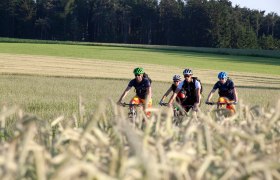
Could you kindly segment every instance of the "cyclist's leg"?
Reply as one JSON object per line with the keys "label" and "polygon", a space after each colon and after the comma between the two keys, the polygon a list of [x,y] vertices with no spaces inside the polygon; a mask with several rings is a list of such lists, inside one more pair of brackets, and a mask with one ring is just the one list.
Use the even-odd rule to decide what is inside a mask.
{"label": "cyclist's leg", "polygon": [[[235,106],[233,104],[229,104],[225,107],[230,111],[230,114],[231,116],[235,114],[236,112]],[[234,101],[229,101],[229,103],[232,103]]]}
{"label": "cyclist's leg", "polygon": [[[130,104],[140,104],[140,98],[138,96],[134,96],[130,101]],[[134,111],[132,110],[136,107],[131,106],[130,109],[130,113]],[[131,113],[130,115],[132,115]]]}
{"label": "cyclist's leg", "polygon": [[[228,98],[224,97],[219,97],[217,102],[220,103],[224,104],[229,102]],[[227,105],[219,105],[218,103],[217,108],[218,109],[219,109],[226,106]]]}
{"label": "cyclist's leg", "polygon": [[141,102],[139,97],[138,96],[134,96],[131,100],[130,103],[133,104],[140,104]]}
{"label": "cyclist's leg", "polygon": [[[152,97],[148,103],[148,107],[147,107],[149,109],[152,108]],[[149,111],[146,112],[146,116],[149,118],[151,116],[151,112]],[[142,104],[145,104],[145,99],[140,99],[140,101]],[[146,110],[144,109],[144,110]],[[144,107],[145,108],[145,107]]]}
{"label": "cyclist's leg", "polygon": [[190,98],[187,98],[182,104],[182,106],[187,113],[191,110],[189,109],[192,109],[192,107],[194,104],[195,100]]}
{"label": "cyclist's leg", "polygon": [[[225,105],[225,109],[227,109],[229,113],[228,115],[230,115],[230,116],[234,114],[235,113],[235,109],[234,105],[230,104],[226,104],[228,105]],[[221,103],[230,103],[233,101],[231,101],[226,97],[219,97],[218,102]]]}

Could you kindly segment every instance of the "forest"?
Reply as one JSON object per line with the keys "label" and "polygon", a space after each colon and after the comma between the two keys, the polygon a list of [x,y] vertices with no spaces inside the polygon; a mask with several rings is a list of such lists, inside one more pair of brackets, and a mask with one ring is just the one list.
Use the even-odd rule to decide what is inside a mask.
{"label": "forest", "polygon": [[0,37],[35,39],[49,40],[99,42],[135,44],[167,45],[201,47],[226,48],[247,49],[259,49],[280,50],[280,16],[273,12],[268,12],[241,7],[232,5],[231,1],[227,0],[0,0]]}

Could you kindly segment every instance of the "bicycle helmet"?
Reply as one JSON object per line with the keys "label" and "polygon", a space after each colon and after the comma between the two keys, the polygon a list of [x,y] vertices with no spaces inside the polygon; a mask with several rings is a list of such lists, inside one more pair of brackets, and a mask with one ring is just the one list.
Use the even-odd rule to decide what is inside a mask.
{"label": "bicycle helmet", "polygon": [[191,69],[186,69],[183,71],[183,75],[192,75],[193,73]]}
{"label": "bicycle helmet", "polygon": [[135,75],[144,74],[144,69],[140,67],[138,67],[134,69],[133,72]]}
{"label": "bicycle helmet", "polygon": [[220,72],[218,75],[218,79],[226,79],[227,77],[227,73],[225,72]]}
{"label": "bicycle helmet", "polygon": [[173,81],[180,81],[181,79],[180,75],[174,75],[173,77]]}

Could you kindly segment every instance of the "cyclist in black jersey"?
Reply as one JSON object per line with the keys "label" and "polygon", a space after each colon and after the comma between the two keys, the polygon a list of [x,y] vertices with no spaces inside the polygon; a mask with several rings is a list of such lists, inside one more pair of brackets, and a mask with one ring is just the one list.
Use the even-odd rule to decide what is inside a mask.
{"label": "cyclist in black jersey", "polygon": [[231,104],[237,104],[238,100],[238,97],[236,88],[233,81],[232,80],[228,78],[228,76],[226,72],[220,72],[218,75],[218,77],[219,81],[217,81],[210,92],[206,101],[206,104],[209,104],[212,97],[216,90],[218,89],[218,91],[219,97],[218,102],[228,103],[232,103],[227,105],[227,109],[228,109],[234,113],[235,111],[235,109],[233,105]]}
{"label": "cyclist in black jersey", "polygon": [[[126,96],[132,87],[134,87],[136,91],[136,95],[131,99],[130,103],[133,104],[144,104],[144,110],[152,107],[152,95],[151,84],[148,78],[144,78],[143,75],[145,73],[143,68],[136,67],[133,72],[135,76],[135,78],[131,80],[119,99],[117,103],[120,104],[121,104],[123,100]],[[150,117],[151,112],[146,112],[147,117]]]}
{"label": "cyclist in black jersey", "polygon": [[183,72],[183,73],[185,80],[180,82],[180,83],[170,99],[168,103],[170,107],[171,107],[178,93],[183,90],[185,93],[186,91],[186,97],[182,103],[181,101],[181,104],[187,112],[192,108],[193,111],[197,111],[200,104],[201,96],[201,83],[196,79],[198,78],[193,77],[193,73],[191,69],[185,69]]}
{"label": "cyclist in black jersey", "polygon": [[[173,79],[173,83],[172,84],[169,88],[165,93],[161,99],[159,104],[161,105],[165,102],[164,101],[168,95],[172,92],[174,93],[178,86],[181,81],[181,79],[180,75],[174,75],[172,79]],[[176,100],[179,104],[180,104],[180,103],[185,97],[185,93],[181,92],[180,91],[177,95]]]}

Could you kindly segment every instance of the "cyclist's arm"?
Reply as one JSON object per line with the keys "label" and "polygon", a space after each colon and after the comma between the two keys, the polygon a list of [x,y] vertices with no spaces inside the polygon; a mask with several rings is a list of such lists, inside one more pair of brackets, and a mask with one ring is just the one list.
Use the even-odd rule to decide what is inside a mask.
{"label": "cyclist's arm", "polygon": [[234,101],[237,102],[238,102],[238,96],[236,88],[234,88],[233,91],[234,97]]}
{"label": "cyclist's arm", "polygon": [[152,94],[152,90],[150,85],[148,88],[147,86],[147,91],[145,103],[145,107],[148,107],[148,105],[151,99]]}
{"label": "cyclist's arm", "polygon": [[196,95],[197,99],[195,103],[198,105],[200,104],[201,96],[201,92],[200,94],[201,88],[197,88],[196,91]]}
{"label": "cyclist's arm", "polygon": [[163,96],[160,101],[161,102],[163,102],[168,95],[169,95],[172,90],[172,87],[170,87]]}
{"label": "cyclist's arm", "polygon": [[196,98],[196,102],[194,104],[193,110],[196,111],[198,110],[198,107],[200,103],[201,97],[201,92],[200,94],[201,90],[201,84],[197,81],[196,80],[195,85],[196,89],[195,87]]}
{"label": "cyclist's arm", "polygon": [[207,98],[206,102],[210,102],[211,99],[216,90],[217,89],[212,89],[209,94]]}
{"label": "cyclist's arm", "polygon": [[172,105],[177,95],[181,89],[179,88],[177,88],[171,97],[168,103],[170,105]]}
{"label": "cyclist's arm", "polygon": [[128,86],[127,87],[122,94],[117,103],[120,104],[122,101],[126,96],[132,87]]}
{"label": "cyclist's arm", "polygon": [[170,107],[171,106],[172,106],[173,103],[176,98],[178,93],[179,93],[183,86],[184,82],[183,80],[181,83],[180,81],[180,83],[177,87],[175,91],[171,97],[168,103]]}

